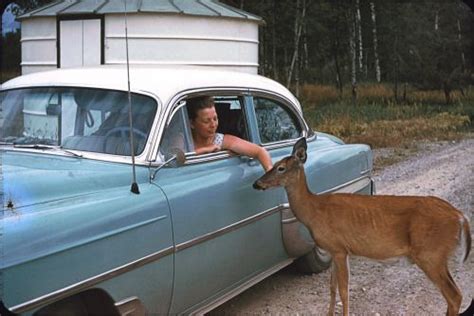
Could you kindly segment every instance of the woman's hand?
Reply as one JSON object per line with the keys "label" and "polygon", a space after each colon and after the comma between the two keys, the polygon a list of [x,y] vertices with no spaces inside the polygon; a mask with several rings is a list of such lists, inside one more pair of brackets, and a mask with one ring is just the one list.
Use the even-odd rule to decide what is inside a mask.
{"label": "woman's hand", "polygon": [[194,151],[198,155],[203,154],[220,151],[222,149],[221,146],[214,144],[203,147],[200,148]]}
{"label": "woman's hand", "polygon": [[265,171],[269,171],[272,167],[272,162],[271,157],[265,148],[259,146],[255,144],[242,139],[238,137],[231,135],[227,134],[224,135],[223,148],[234,152],[238,154],[248,156],[253,158],[258,159],[262,166]]}

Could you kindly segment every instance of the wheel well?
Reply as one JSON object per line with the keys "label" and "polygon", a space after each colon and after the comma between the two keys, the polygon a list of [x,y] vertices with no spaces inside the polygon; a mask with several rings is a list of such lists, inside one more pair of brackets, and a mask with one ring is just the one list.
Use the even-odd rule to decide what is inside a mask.
{"label": "wheel well", "polygon": [[119,316],[120,314],[114,304],[114,301],[107,292],[101,289],[91,289],[63,299],[42,308],[33,314],[36,316],[56,315],[85,316],[95,316],[93,315],[102,316]]}

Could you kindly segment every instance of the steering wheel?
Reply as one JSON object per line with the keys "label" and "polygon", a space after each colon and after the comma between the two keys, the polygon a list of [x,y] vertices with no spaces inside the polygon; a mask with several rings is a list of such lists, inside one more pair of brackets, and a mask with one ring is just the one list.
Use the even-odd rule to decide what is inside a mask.
{"label": "steering wheel", "polygon": [[[131,128],[127,126],[123,126],[121,127],[115,127],[106,132],[104,136],[105,140],[104,139],[103,151],[106,152],[108,141],[110,137],[116,135],[114,134],[118,134],[117,137],[122,140],[127,140],[127,145],[128,143]],[[146,140],[147,136],[147,134],[140,130],[136,128],[132,129],[134,136],[134,144],[138,144],[140,140]],[[123,144],[121,141],[120,144],[116,144],[116,148]]]}

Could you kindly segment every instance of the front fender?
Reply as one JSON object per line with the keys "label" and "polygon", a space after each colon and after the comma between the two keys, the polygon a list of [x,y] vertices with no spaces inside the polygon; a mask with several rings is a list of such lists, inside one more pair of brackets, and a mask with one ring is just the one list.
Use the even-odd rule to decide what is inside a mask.
{"label": "front fender", "polygon": [[[136,261],[173,247],[170,215],[167,200],[163,193],[154,185],[145,183],[140,186],[141,195],[132,194],[129,185],[73,198],[26,206],[18,210],[6,210],[2,220],[4,233],[3,250],[4,259],[1,264],[4,289],[3,299],[6,305],[15,312],[23,312],[38,308],[88,288],[104,286],[116,301],[146,291],[138,288],[145,287],[136,280],[129,287],[129,294],[112,282],[114,278],[133,270],[133,265],[128,269],[120,269]],[[172,275],[172,260],[170,259],[165,273]],[[172,281],[169,275],[169,289]],[[172,258],[172,250],[167,253]]]}

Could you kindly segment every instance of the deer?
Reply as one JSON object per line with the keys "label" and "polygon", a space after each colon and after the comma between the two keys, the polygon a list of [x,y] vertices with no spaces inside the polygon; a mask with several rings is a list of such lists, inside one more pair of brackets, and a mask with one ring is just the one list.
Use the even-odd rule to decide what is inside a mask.
{"label": "deer", "polygon": [[458,315],[462,300],[462,294],[451,275],[448,266],[448,260],[463,240],[465,245],[463,263],[467,260],[471,246],[471,238],[469,222],[463,213],[444,200],[431,196],[412,196],[366,195],[348,193],[314,194],[308,188],[304,167],[307,157],[307,143],[304,137],[296,141],[291,155],[279,161],[267,172],[253,183],[253,188],[263,190],[275,187],[284,187],[287,194],[290,207],[296,218],[308,228],[317,247],[329,252],[332,258],[330,281],[330,296],[329,315],[334,315],[337,289],[343,306],[343,316],[349,315],[349,256],[359,256],[377,260],[383,260],[399,257],[405,257],[418,266],[441,292],[447,303],[447,315]]}

